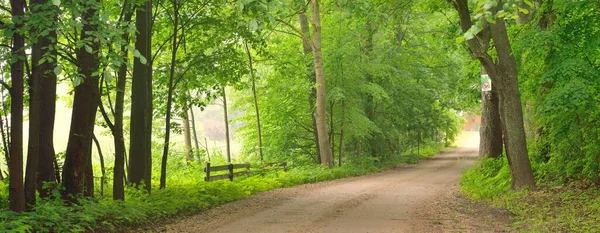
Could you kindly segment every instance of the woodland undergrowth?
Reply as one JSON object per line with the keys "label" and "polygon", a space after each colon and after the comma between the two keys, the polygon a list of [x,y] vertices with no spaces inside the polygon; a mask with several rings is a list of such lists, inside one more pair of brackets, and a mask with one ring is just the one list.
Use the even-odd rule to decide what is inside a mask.
{"label": "woodland undergrowth", "polygon": [[[500,159],[483,158],[465,172],[461,180],[461,191],[474,200],[485,202],[497,208],[507,209],[511,215],[511,222],[516,231],[523,232],[597,232],[600,226],[600,187],[589,180],[583,179],[570,181],[560,185],[539,179],[537,190],[524,190],[516,192],[510,192],[510,174],[507,161],[504,157]],[[535,161],[532,165],[538,177],[545,176],[543,167],[547,165]]]}

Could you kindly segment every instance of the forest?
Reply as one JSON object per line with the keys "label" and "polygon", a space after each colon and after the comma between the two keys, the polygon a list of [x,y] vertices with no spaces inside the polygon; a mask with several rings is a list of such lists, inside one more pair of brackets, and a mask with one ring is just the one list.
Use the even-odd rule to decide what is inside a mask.
{"label": "forest", "polygon": [[[0,232],[109,232],[142,226],[163,219],[187,216],[264,191],[378,172],[403,164],[413,164],[452,147],[462,130],[468,115],[481,116],[479,160],[461,175],[460,190],[465,196],[510,211],[515,230],[588,232],[599,228],[600,197],[600,2],[592,0],[231,0],[12,0],[0,2],[0,137]],[[206,182],[205,164],[218,165],[250,163],[250,175],[230,181]],[[265,164],[286,162],[286,171]],[[489,79],[492,88],[482,89]]]}

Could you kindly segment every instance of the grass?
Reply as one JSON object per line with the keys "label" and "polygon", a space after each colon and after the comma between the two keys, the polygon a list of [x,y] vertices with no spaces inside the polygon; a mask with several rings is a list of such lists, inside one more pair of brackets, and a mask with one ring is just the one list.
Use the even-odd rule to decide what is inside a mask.
{"label": "grass", "polygon": [[520,231],[535,232],[600,232],[600,190],[595,188],[581,189],[573,187],[567,188],[546,188],[533,191],[525,191],[507,194],[499,201],[503,202],[501,205],[507,208],[513,215],[513,224],[516,229]]}
{"label": "grass", "polygon": [[489,203],[494,207],[507,209],[511,214],[512,224],[516,231],[523,232],[600,232],[600,190],[596,187],[590,187],[574,184],[558,187],[547,187],[540,184],[537,190],[527,190],[516,192],[510,191],[510,176],[506,159],[488,159],[484,158],[464,173],[461,182],[461,191],[472,199]]}

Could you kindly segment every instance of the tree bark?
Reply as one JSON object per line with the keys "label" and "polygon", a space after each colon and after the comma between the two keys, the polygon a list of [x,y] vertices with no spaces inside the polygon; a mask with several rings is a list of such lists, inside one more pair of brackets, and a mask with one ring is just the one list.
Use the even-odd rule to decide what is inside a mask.
{"label": "tree bark", "polygon": [[[37,175],[38,169],[40,146],[40,92],[41,88],[40,83],[44,71],[42,67],[39,63],[43,55],[41,36],[36,36],[38,42],[32,45],[31,51],[32,71],[28,81],[29,87],[29,126],[28,145],[26,169],[25,180],[25,198],[27,206],[32,207],[36,204]],[[45,4],[42,2],[33,0],[31,3],[32,13],[37,14],[43,14],[39,9]],[[37,33],[35,28],[30,31],[35,36]]]}
{"label": "tree bark", "polygon": [[13,35],[13,45],[11,49],[11,56],[17,58],[15,62],[10,64],[12,85],[10,90],[11,96],[11,134],[9,170],[10,175],[9,188],[10,209],[13,211],[24,211],[26,207],[23,182],[23,111],[24,61],[25,57],[24,44],[24,36],[17,31],[23,27],[22,23],[24,12],[24,0],[10,0],[12,9],[13,21],[16,31]]}
{"label": "tree bark", "polygon": [[[53,48],[57,41],[57,35],[55,30],[52,30],[48,36],[39,40],[42,48],[42,53],[52,58],[52,61],[47,60],[42,66],[42,77],[40,81],[40,123],[39,138],[40,146],[39,151],[38,186],[41,197],[46,197],[50,195],[49,190],[42,187],[45,182],[54,183],[49,188],[54,189],[60,180],[57,174],[59,171],[55,170],[54,163],[56,159],[54,144],[54,130],[56,106],[57,76],[52,70],[57,66],[57,51],[54,49],[49,49],[50,44]],[[53,6],[54,11],[51,17],[54,21],[52,25],[57,25],[56,20],[58,8]]]}
{"label": "tree bark", "polygon": [[313,37],[312,42],[313,60],[315,71],[317,95],[316,98],[316,111],[314,115],[316,120],[321,158],[321,163],[329,167],[333,167],[333,160],[330,148],[328,132],[327,132],[326,109],[326,83],[321,46],[321,30],[319,6],[318,0],[311,0],[310,4],[312,11],[312,17]]}
{"label": "tree bark", "polygon": [[99,87],[99,77],[92,74],[98,70],[99,66],[99,42],[95,41],[91,33],[97,31],[98,23],[96,18],[99,13],[95,3],[84,5],[85,10],[82,15],[83,27],[80,40],[88,42],[89,46],[91,47],[92,53],[86,52],[85,46],[77,49],[77,65],[84,80],[75,88],[75,90],[70,130],[63,170],[63,184],[65,188],[64,197],[70,201],[75,201],[72,198],[82,193],[87,196],[93,196],[93,175],[91,169],[91,150],[92,136],[95,124],[96,112],[100,102]]}
{"label": "tree bark", "polygon": [[[314,143],[316,150],[316,157],[318,162],[321,163],[321,157],[319,143],[319,137],[317,127],[316,119],[314,113],[315,113],[316,91],[316,78],[313,65],[307,63],[307,78],[311,87],[311,92],[310,92],[308,101],[312,123]],[[303,44],[303,51],[305,56],[312,54],[312,49],[310,39],[310,31],[308,19],[305,13],[306,10],[304,5],[304,1],[300,0],[301,1],[296,2],[301,5],[303,9],[300,11],[299,18],[301,29],[303,36],[302,40]]]}
{"label": "tree bark", "polygon": [[129,182],[138,185],[144,183],[147,192],[151,191],[151,145],[152,98],[151,93],[151,81],[152,77],[151,70],[152,65],[150,47],[151,49],[151,34],[152,4],[151,0],[146,0],[143,4],[136,9],[136,28],[138,32],[135,47],[146,60],[143,64],[140,58],[134,58],[134,67],[132,81],[131,104],[130,144],[128,175]]}
{"label": "tree bark", "polygon": [[[488,156],[494,158],[499,158],[503,153],[502,124],[500,118],[498,89],[495,85],[497,84],[492,83],[492,91],[482,92],[482,101],[481,122],[480,135],[479,156]],[[487,74],[486,70],[482,66],[482,74]]]}
{"label": "tree bark", "polygon": [[200,159],[200,155],[199,153],[200,149],[199,142],[196,129],[195,121],[195,117],[193,109],[193,106],[190,106],[189,113],[190,113],[191,121],[191,129],[193,134],[197,158]]}
{"label": "tree bark", "polygon": [[512,176],[512,188],[516,190],[526,188],[531,188],[535,187],[535,182],[528,154],[524,127],[523,114],[520,95],[518,87],[518,74],[516,61],[512,54],[509,40],[507,34],[505,24],[503,19],[497,19],[495,24],[490,25],[492,36],[498,57],[497,64],[500,72],[501,82],[501,103],[503,107],[503,117],[505,129],[505,141],[508,159]]}

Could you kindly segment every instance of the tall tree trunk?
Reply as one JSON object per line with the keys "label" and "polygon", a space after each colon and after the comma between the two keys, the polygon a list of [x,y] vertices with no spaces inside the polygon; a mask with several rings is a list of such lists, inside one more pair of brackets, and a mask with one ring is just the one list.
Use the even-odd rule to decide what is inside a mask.
{"label": "tall tree trunk", "polygon": [[[488,73],[493,82],[498,89],[500,103],[499,108],[506,151],[512,178],[512,188],[516,190],[529,187],[535,187],[535,182],[527,152],[525,133],[523,122],[523,115],[520,96],[518,88],[518,74],[515,60],[512,55],[505,24],[503,19],[498,18],[494,24],[485,24],[483,30],[472,39],[467,41],[472,53],[474,57],[478,59]],[[459,14],[460,22],[463,32],[466,32],[473,24],[470,17],[470,13],[467,0],[452,0],[453,4]],[[498,59],[497,63],[487,52],[490,39],[493,39]],[[499,2],[498,6],[502,6],[502,2]]]}
{"label": "tall tree trunk", "polygon": [[189,116],[189,112],[185,111],[183,115],[182,123],[183,125],[184,140],[184,144],[186,156],[186,163],[189,165],[193,160],[193,152],[191,138],[191,133]]}
{"label": "tall tree trunk", "polygon": [[179,18],[178,5],[177,0],[173,0],[173,29],[172,46],[171,63],[169,79],[168,90],[167,102],[165,122],[165,135],[163,149],[161,169],[160,182],[160,188],[162,189],[166,187],[166,171],[168,155],[169,151],[169,147],[171,119],[171,111],[173,99],[174,83],[177,50],[178,46],[177,38],[178,36],[179,22]]}
{"label": "tall tree trunk", "polygon": [[96,112],[100,102],[99,87],[99,76],[92,74],[98,71],[99,65],[99,42],[95,41],[92,33],[97,31],[98,23],[97,19],[99,12],[97,8],[97,2],[89,1],[91,2],[84,2],[82,7],[86,9],[81,16],[83,23],[83,27],[80,40],[88,43],[93,53],[86,51],[85,46],[77,49],[77,65],[84,78],[80,85],[75,88],[71,123],[69,137],[63,170],[63,184],[65,188],[65,196],[69,201],[75,201],[71,198],[82,193],[87,196],[93,196],[93,175],[91,171],[91,150],[92,136],[95,124]]}
{"label": "tall tree trunk", "polygon": [[319,144],[321,157],[321,163],[329,167],[333,167],[333,160],[330,148],[328,132],[327,133],[326,110],[326,83],[321,46],[321,30],[319,6],[318,0],[311,0],[310,4],[312,11],[312,17],[313,37],[312,41],[313,61],[315,70],[317,95],[316,100],[316,110],[315,115],[319,140]]}
{"label": "tall tree trunk", "polygon": [[512,54],[509,40],[507,35],[505,23],[503,19],[497,19],[495,24],[490,25],[491,29],[491,33],[498,57],[498,69],[501,79],[501,92],[500,99],[503,107],[502,111],[505,130],[506,130],[505,139],[506,149],[512,177],[512,188],[517,190],[522,188],[535,187],[535,182],[528,154],[524,127],[523,114],[520,95],[518,87],[518,74],[516,61]]}
{"label": "tall tree trunk", "polygon": [[[479,156],[488,156],[493,158],[497,158],[501,156],[503,151],[502,124],[500,118],[498,88],[492,82],[492,90],[490,91],[482,92],[482,103],[481,122],[480,135]],[[486,70],[482,66],[482,74],[487,74]]]}
{"label": "tall tree trunk", "polygon": [[[152,4],[151,0],[146,0],[141,6],[136,9],[136,28],[138,32],[135,47],[145,59],[143,63],[140,58],[134,58],[134,62],[132,82],[131,105],[130,144],[128,175],[129,181],[136,185],[144,184],[147,191],[151,191],[151,153],[151,121],[152,117],[151,113],[152,109],[151,104],[151,81],[152,77],[151,70],[152,65],[150,48],[151,44],[151,34]],[[150,122],[150,127],[147,123]]]}
{"label": "tall tree trunk", "polygon": [[[316,96],[316,78],[313,65],[307,63],[307,78],[311,87],[311,91],[308,100],[312,122],[313,131],[314,143],[316,150],[316,157],[318,162],[321,163],[321,157],[319,143],[319,137],[317,127],[316,119],[314,114],[315,110]],[[306,9],[303,9],[299,15],[299,18],[301,29],[303,36],[302,40],[303,44],[303,51],[305,56],[312,54],[312,49],[310,39],[310,31],[308,19],[305,13]],[[300,0],[297,0],[296,4],[298,4],[304,8],[304,1]]]}
{"label": "tall tree trunk", "polygon": [[[25,197],[26,203],[29,207],[33,207],[36,203],[37,175],[38,165],[39,161],[40,143],[39,137],[40,133],[40,89],[41,91],[40,83],[44,71],[39,63],[43,55],[41,40],[44,38],[36,35],[38,42],[32,45],[31,51],[32,73],[28,80],[29,88],[29,127],[28,144],[27,159],[25,179]],[[36,1],[31,1],[32,14],[44,14],[39,9],[44,6],[44,2]],[[35,27],[31,32],[35,36],[37,33]]]}
{"label": "tall tree trunk", "polygon": [[11,76],[12,86],[10,90],[11,96],[11,135],[9,170],[10,175],[9,188],[10,209],[14,211],[24,211],[26,207],[23,182],[23,112],[24,60],[25,56],[24,45],[24,37],[18,30],[22,28],[22,23],[24,12],[24,0],[10,0],[12,10],[13,22],[17,31],[13,35],[13,45],[11,49],[11,55],[17,58],[15,62],[10,64],[11,70]]}
{"label": "tall tree trunk", "polygon": [[223,103],[224,111],[225,134],[226,140],[226,150],[227,162],[230,163],[231,163],[231,152],[230,143],[229,126],[228,113],[228,109],[226,93],[225,87],[223,87],[222,90]]}
{"label": "tall tree trunk", "polygon": [[[57,42],[57,34],[53,27],[56,26],[58,7],[52,6],[52,12],[50,18],[52,19],[51,30],[48,36],[38,40],[43,54],[51,58],[46,60],[41,67],[42,77],[40,81],[40,104],[39,109],[40,119],[39,141],[40,145],[39,149],[38,180],[38,187],[41,197],[46,197],[50,195],[49,189],[54,189],[60,180],[57,174],[59,171],[55,169],[54,163],[56,159],[54,144],[54,130],[56,106],[57,86],[57,75],[52,71],[57,65],[57,51],[54,49]],[[46,189],[44,189],[43,183],[53,183]],[[36,0],[45,4],[46,1]],[[33,66],[37,62],[32,62]]]}
{"label": "tall tree trunk", "polygon": [[[124,200],[124,176],[125,170],[124,163],[126,150],[123,129],[124,98],[126,89],[127,69],[128,58],[127,45],[129,45],[129,33],[125,32],[122,39],[126,42],[121,47],[121,53],[124,60],[119,69],[116,81],[116,97],[115,101],[114,124],[113,136],[115,147],[115,157],[113,171],[113,200]],[[124,18],[123,22],[130,22],[132,18],[133,12],[132,5],[129,0],[125,0],[124,5]]]}
{"label": "tall tree trunk", "polygon": [[258,104],[256,89],[256,81],[255,74],[253,68],[253,60],[247,42],[244,42],[245,48],[248,58],[251,79],[252,81],[252,85],[251,87],[253,95],[254,105],[256,115],[257,127],[258,145],[260,161],[262,162],[264,158],[263,156],[262,139],[261,129],[260,114]]}

